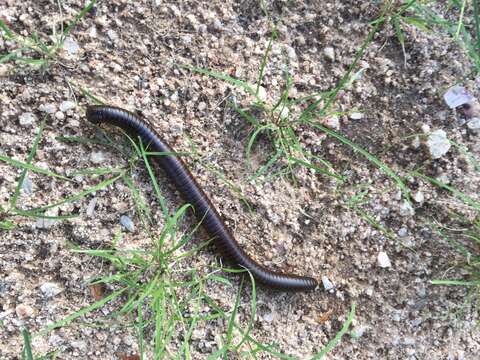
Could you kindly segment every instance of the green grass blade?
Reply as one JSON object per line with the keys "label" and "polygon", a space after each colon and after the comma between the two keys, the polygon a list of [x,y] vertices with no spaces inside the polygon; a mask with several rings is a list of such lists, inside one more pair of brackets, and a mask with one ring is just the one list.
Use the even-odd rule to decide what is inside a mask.
{"label": "green grass blade", "polygon": [[34,360],[31,345],[31,338],[29,333],[27,329],[22,329],[22,335],[24,342],[24,348],[22,354],[22,359],[27,360]]}
{"label": "green grass blade", "polygon": [[186,64],[177,64],[178,66],[200,74],[207,75],[214,78],[227,82],[235,86],[241,87],[248,93],[255,96],[256,92],[247,82],[234,78],[225,74],[198,67],[193,66]]}
{"label": "green grass blade", "polygon": [[328,342],[324,349],[323,349],[313,357],[312,358],[311,360],[317,360],[322,358],[336,346],[347,331],[351,324],[355,315],[356,308],[356,304],[352,303],[350,312],[347,318],[339,332],[336,335],[332,340]]}
{"label": "green grass blade", "polygon": [[344,144],[347,145],[357,152],[364,156],[368,160],[377,166],[383,172],[394,180],[402,191],[405,197],[408,199],[410,195],[410,190],[403,181],[390,167],[361,147],[357,145],[344,136],[320,124],[315,122],[309,121],[308,123],[312,126],[324,132],[328,135],[338,140]]}
{"label": "green grass blade", "polygon": [[39,333],[34,336],[40,335],[44,335],[54,329],[60,328],[66,326],[76,319],[86,314],[98,309],[102,307],[109,302],[117,298],[124,293],[127,289],[122,289],[114,292],[102,299],[90,305],[85,307],[62,319],[48,326],[43,330]]}
{"label": "green grass blade", "polygon": [[[26,163],[30,165],[36,153],[44,128],[46,121],[47,115],[45,115],[41,123],[36,136],[33,143],[32,148],[27,158]],[[27,169],[23,169],[23,170],[20,176],[16,187],[13,195],[10,201],[11,208],[16,208],[17,201],[22,187],[25,179],[27,175]]]}
{"label": "green grass blade", "polygon": [[0,161],[2,161],[10,165],[14,166],[18,168],[29,170],[33,172],[49,176],[49,177],[53,177],[66,181],[72,181],[72,180],[64,176],[55,173],[50,171],[33,165],[16,160],[7,156],[5,156],[0,154]]}
{"label": "green grass blade", "polygon": [[457,280],[433,280],[429,283],[436,285],[440,285],[459,286],[480,286],[480,280],[475,281]]}
{"label": "green grass blade", "polygon": [[65,39],[81,19],[90,11],[97,1],[98,0],[92,0],[83,8],[67,26],[64,30],[62,36],[61,42],[61,46],[62,46]]}

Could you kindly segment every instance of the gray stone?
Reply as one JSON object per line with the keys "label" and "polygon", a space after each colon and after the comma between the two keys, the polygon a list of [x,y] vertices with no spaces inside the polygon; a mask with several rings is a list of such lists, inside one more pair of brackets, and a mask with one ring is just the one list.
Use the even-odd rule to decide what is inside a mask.
{"label": "gray stone", "polygon": [[29,112],[25,112],[19,116],[19,124],[22,126],[27,127],[31,127],[33,124],[37,119],[35,115],[33,113]]}
{"label": "gray stone", "polygon": [[53,297],[61,293],[63,290],[58,284],[50,282],[46,282],[40,286],[40,289],[44,295],[44,296],[48,298]]}
{"label": "gray stone", "polygon": [[130,218],[131,217],[125,216],[127,215],[122,215],[120,218],[120,222],[121,224],[127,231],[132,232],[136,229],[135,228],[134,224]]}

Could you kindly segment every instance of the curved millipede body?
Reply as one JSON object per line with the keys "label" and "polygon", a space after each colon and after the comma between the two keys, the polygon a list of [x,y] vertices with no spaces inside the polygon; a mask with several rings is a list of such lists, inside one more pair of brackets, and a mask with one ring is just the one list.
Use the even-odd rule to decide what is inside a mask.
{"label": "curved millipede body", "polygon": [[[313,290],[317,285],[317,281],[312,278],[274,272],[255,262],[240,246],[229,231],[213,205],[197,183],[181,159],[173,154],[152,157],[163,169],[167,175],[174,183],[185,200],[192,205],[195,210],[195,214],[209,234],[221,255],[235,266],[249,270],[257,282],[275,289],[290,291],[300,291]],[[149,151],[173,153],[172,149],[165,143],[151,126],[137,116],[123,109],[107,106],[89,106],[87,110],[87,119],[94,124],[107,123],[121,128],[128,133],[140,138]]]}

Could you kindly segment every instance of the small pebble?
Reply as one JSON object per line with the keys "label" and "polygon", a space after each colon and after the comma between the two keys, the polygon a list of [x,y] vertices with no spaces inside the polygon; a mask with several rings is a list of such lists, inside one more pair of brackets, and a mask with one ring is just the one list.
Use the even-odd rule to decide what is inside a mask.
{"label": "small pebble", "polygon": [[76,106],[75,102],[66,100],[68,101],[64,101],[61,103],[59,108],[61,112],[65,112],[69,110],[74,109]]}
{"label": "small pebble", "polygon": [[447,91],[444,95],[444,99],[448,106],[453,109],[467,103],[471,102],[474,98],[464,87],[456,85],[447,90]]}
{"label": "small pebble", "polygon": [[53,297],[61,293],[63,290],[58,284],[50,282],[46,282],[40,286],[40,289],[44,295],[44,296],[48,298]]}
{"label": "small pebble", "polygon": [[28,173],[27,173],[22,183],[22,190],[25,195],[31,195],[33,192],[33,184],[28,175]]}
{"label": "small pebble", "polygon": [[266,90],[263,86],[259,86],[258,90],[258,94],[257,95],[260,101],[265,102],[267,99],[267,95]]}
{"label": "small pebble", "polygon": [[362,113],[356,112],[349,114],[350,119],[355,120],[359,120],[363,118],[364,116],[364,114]]}
{"label": "small pebble", "polygon": [[472,132],[477,133],[480,131],[480,119],[479,117],[475,117],[468,121],[467,126]]}
{"label": "small pebble", "polygon": [[61,120],[65,119],[65,116],[63,112],[59,111],[58,110],[55,114],[55,118],[59,120]]}
{"label": "small pebble", "polygon": [[322,283],[325,291],[329,291],[334,289],[334,285],[333,284],[326,276],[322,276]]}
{"label": "small pebble", "polygon": [[399,229],[398,234],[400,237],[404,237],[408,235],[408,231],[407,228],[403,227]]}
{"label": "small pebble", "polygon": [[48,103],[50,104],[41,104],[38,109],[43,112],[45,112],[49,114],[54,114],[56,111],[56,105],[52,103]]}
{"label": "small pebble", "polygon": [[197,105],[199,106],[197,107],[199,111],[204,111],[207,107],[207,106],[205,102],[201,102]]}
{"label": "small pebble", "polygon": [[136,229],[135,228],[134,224],[130,218],[131,217],[125,216],[127,215],[122,215],[120,218],[120,223],[127,231],[132,232]]}
{"label": "small pebble", "polygon": [[97,202],[97,198],[95,197],[93,198],[92,198],[88,204],[86,211],[86,216],[91,218],[91,216],[92,218],[95,210],[95,207]]}
{"label": "small pebble", "polygon": [[325,126],[333,130],[339,130],[340,128],[340,121],[339,117],[332,115],[333,116],[329,116],[323,119],[323,121],[322,121]]}
{"label": "small pebble", "polygon": [[334,60],[335,62],[335,51],[333,47],[326,47],[323,52],[326,58],[333,62]]}
{"label": "small pebble", "polygon": [[414,193],[413,196],[414,201],[416,201],[418,203],[422,203],[424,200],[424,196],[423,192],[419,191],[418,191]]}
{"label": "small pebble", "polygon": [[415,213],[415,211],[411,204],[407,201],[405,201],[400,205],[399,210],[400,215],[404,217],[413,216]]}
{"label": "small pebble", "polygon": [[21,319],[23,319],[28,318],[32,316],[34,311],[33,308],[28,305],[24,304],[19,304],[15,309],[17,316]]}
{"label": "small pebble", "polygon": [[109,38],[113,43],[117,43],[119,39],[118,35],[114,30],[110,29],[107,31],[107,35]]}
{"label": "small pebble", "polygon": [[287,106],[284,106],[280,112],[279,117],[280,115],[280,118],[284,120],[288,118],[289,114],[289,110]]}
{"label": "small pebble", "polygon": [[268,313],[264,315],[263,318],[266,322],[270,322],[269,323],[273,321],[273,315],[272,313]]}
{"label": "small pebble", "polygon": [[76,41],[72,38],[71,37],[67,37],[64,42],[63,44],[63,48],[71,55],[73,55],[77,53],[80,49],[80,47]]}
{"label": "small pebble", "polygon": [[25,112],[19,116],[19,123],[21,126],[28,127],[32,126],[35,121],[36,123],[37,118],[36,117],[33,113],[29,112]]}
{"label": "small pebble", "polygon": [[35,227],[39,229],[48,229],[55,225],[57,221],[54,219],[38,218],[36,222]]}
{"label": "small pebble", "polygon": [[99,151],[100,152],[92,152],[90,158],[91,162],[92,162],[95,164],[99,164],[105,161],[105,156],[103,152]]}
{"label": "small pebble", "polygon": [[451,146],[450,142],[447,138],[446,133],[444,130],[439,129],[434,131],[429,135],[426,143],[429,150],[430,154],[433,159],[437,159],[440,158],[448,152]]}
{"label": "small pebble", "polygon": [[391,263],[389,258],[387,254],[384,252],[379,252],[377,259],[378,261],[378,265],[382,268],[387,268],[391,267]]}

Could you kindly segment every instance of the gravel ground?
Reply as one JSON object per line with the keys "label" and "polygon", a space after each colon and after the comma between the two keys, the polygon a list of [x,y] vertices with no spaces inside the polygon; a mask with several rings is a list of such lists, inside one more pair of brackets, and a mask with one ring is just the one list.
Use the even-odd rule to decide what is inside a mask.
{"label": "gravel ground", "polygon": [[[0,153],[25,161],[44,113],[50,113],[34,164],[67,175],[82,168],[122,166],[127,159],[105,146],[61,142],[59,136],[96,137],[96,129],[84,120],[85,98],[72,96],[71,87],[85,89],[110,104],[142,112],[177,151],[190,151],[193,142],[203,161],[186,161],[247,252],[271,268],[329,278],[335,289],[302,294],[287,294],[258,289],[258,314],[252,336],[265,343],[277,342],[279,350],[306,360],[338,332],[354,300],[358,306],[352,332],[325,358],[336,359],[475,359],[480,351],[477,313],[468,308],[462,318],[451,312],[465,299],[465,289],[430,285],[429,280],[442,277],[456,260],[451,248],[431,230],[432,219],[447,221],[452,209],[472,217],[462,203],[415,177],[407,182],[416,199],[412,207],[406,204],[394,182],[358,153],[310,128],[297,129],[305,148],[329,161],[349,180],[340,186],[330,178],[299,168],[296,182],[279,177],[252,183],[244,154],[250,128],[224,101],[233,95],[242,106],[252,100],[238,89],[218,80],[194,74],[173,64],[190,64],[221,72],[255,83],[272,28],[256,1],[134,1],[114,0],[101,3],[76,26],[58,57],[44,74],[27,65],[0,64]],[[324,121],[392,167],[405,173],[424,165],[426,174],[439,177],[478,200],[479,179],[463,155],[454,148],[433,160],[426,146],[408,135],[443,129],[449,139],[468,147],[475,156],[480,152],[476,135],[467,132],[459,114],[446,108],[441,94],[471,69],[465,55],[450,38],[408,27],[405,59],[392,29],[382,29],[374,39],[360,64],[364,71],[361,78],[340,95],[335,110],[363,113]],[[142,248],[149,246],[127,185],[119,182],[84,199],[60,206],[49,215],[80,214],[76,219],[55,222],[16,217],[17,228],[0,232],[0,359],[15,359],[23,344],[20,331],[26,325],[33,333],[94,301],[86,281],[108,270],[108,266],[90,257],[70,252],[72,243],[85,248],[100,248],[122,232],[121,247]],[[281,94],[282,68],[287,61],[293,76],[292,99],[333,88],[350,65],[368,33],[368,23],[379,10],[368,1],[327,1],[303,2],[274,1],[268,4],[270,14],[278,23],[278,32],[262,85],[269,103]],[[72,325],[33,339],[34,350],[40,353],[60,348],[59,359],[84,358],[109,359],[123,358],[118,354],[139,351],[133,329],[122,326],[123,318],[107,328]],[[0,15],[15,32],[51,34],[62,18],[56,1],[7,1],[0,2]],[[99,182],[89,176],[76,176],[73,184],[30,173],[18,203],[25,207],[45,205]],[[226,329],[222,322],[210,322],[200,326],[192,335],[192,359],[204,359],[218,348],[216,340]],[[21,171],[0,162],[0,205],[6,209]],[[361,208],[393,233],[389,238],[345,204],[361,191],[367,191],[370,201]],[[236,194],[218,177],[200,163],[212,165],[238,186],[255,211],[248,211]],[[228,310],[236,289],[222,286],[208,289],[209,294]],[[153,209],[158,209],[145,170],[137,169],[135,181],[146,193],[146,203]],[[171,210],[183,204],[169,183],[159,179]],[[85,5],[83,1],[63,1],[62,16],[71,18]],[[215,262],[214,252],[205,250],[189,266],[204,267]],[[268,143],[262,139],[253,152],[253,164],[261,162]],[[95,321],[114,309],[109,306],[85,316],[85,321]],[[241,318],[248,318],[249,294],[241,298]],[[126,231],[119,222],[123,214],[133,220],[133,231]],[[479,99],[478,80],[467,80],[465,84]],[[14,49],[14,43],[0,39],[0,53]],[[161,229],[163,222],[160,210],[152,212]],[[193,217],[187,218],[184,225],[192,225]],[[199,233],[196,242],[206,239]],[[238,277],[229,277],[236,286]]]}

